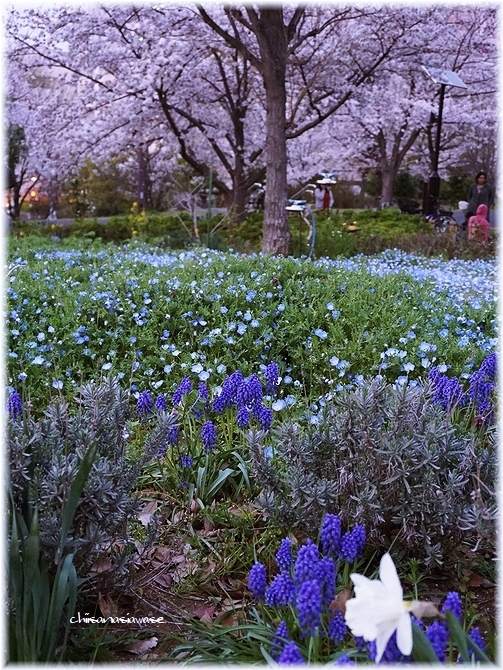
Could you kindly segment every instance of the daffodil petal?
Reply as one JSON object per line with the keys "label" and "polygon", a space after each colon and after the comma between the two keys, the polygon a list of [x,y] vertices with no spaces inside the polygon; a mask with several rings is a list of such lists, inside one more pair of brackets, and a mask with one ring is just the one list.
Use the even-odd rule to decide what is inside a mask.
{"label": "daffodil petal", "polygon": [[376,655],[375,664],[379,663],[385,650],[387,644],[389,640],[396,628],[396,622],[391,620],[382,621],[377,627],[376,648]]}
{"label": "daffodil petal", "polygon": [[397,628],[397,644],[398,648],[403,654],[407,656],[411,654],[413,644],[412,633],[412,626],[410,616],[407,612],[400,618]]}
{"label": "daffodil petal", "polygon": [[402,600],[403,596],[403,591],[393,561],[388,552],[381,557],[379,575],[381,581],[390,595],[398,600]]}

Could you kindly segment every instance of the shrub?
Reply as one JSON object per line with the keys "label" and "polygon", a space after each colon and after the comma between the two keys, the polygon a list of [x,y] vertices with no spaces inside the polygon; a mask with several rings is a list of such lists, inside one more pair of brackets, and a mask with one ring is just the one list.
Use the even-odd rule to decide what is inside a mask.
{"label": "shrub", "polygon": [[[85,574],[99,555],[109,550],[112,567],[123,567],[129,548],[128,524],[137,512],[137,501],[133,492],[138,477],[145,462],[149,461],[165,443],[174,422],[172,415],[162,413],[146,442],[143,453],[136,461],[128,462],[126,451],[126,427],[128,396],[120,387],[117,378],[110,377],[100,383],[90,383],[80,388],[77,399],[78,411],[71,415],[69,407],[62,399],[55,399],[47,408],[42,419],[34,421],[26,409],[22,417],[16,404],[11,403],[8,427],[8,443],[13,505],[25,518],[36,513],[38,517],[41,557],[53,569],[60,556],[73,554],[75,567],[80,574]],[[59,549],[64,506],[83,460],[91,447],[96,448],[97,453],[71,523]]]}
{"label": "shrub", "polygon": [[[405,552],[424,557],[427,565],[442,562],[444,556],[463,542],[493,542],[494,510],[482,497],[477,482],[482,481],[488,489],[494,489],[496,458],[494,448],[477,448],[473,435],[463,435],[440,406],[433,401],[430,388],[417,385],[391,386],[376,378],[353,391],[347,391],[333,398],[316,419],[318,423],[303,429],[298,423],[287,422],[274,431],[275,454],[272,460],[265,459],[261,433],[251,432],[248,436],[252,457],[252,471],[263,490],[258,502],[267,516],[275,516],[286,526],[308,529],[319,523],[324,513],[334,509],[341,510],[341,520],[362,523],[368,530],[369,543],[376,547],[389,547],[391,543],[399,543]],[[486,519],[485,529],[473,523],[474,516]],[[475,515],[475,507],[484,509]]]}

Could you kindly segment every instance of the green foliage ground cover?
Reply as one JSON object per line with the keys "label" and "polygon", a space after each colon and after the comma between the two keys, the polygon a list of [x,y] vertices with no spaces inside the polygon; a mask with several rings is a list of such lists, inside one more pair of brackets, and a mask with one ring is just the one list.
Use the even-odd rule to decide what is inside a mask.
{"label": "green foliage ground cover", "polygon": [[418,380],[432,365],[446,365],[454,375],[469,374],[495,346],[494,264],[486,261],[445,261],[391,253],[369,260],[363,257],[337,261],[323,259],[313,264],[292,258],[274,259],[256,255],[245,257],[202,249],[169,253],[137,242],[118,248],[84,240],[75,242],[14,238],[10,247],[11,268],[8,283],[8,318],[7,323],[9,384],[18,387],[21,383],[34,405],[47,402],[58,386],[68,393],[83,381],[110,371],[123,377],[134,392],[148,389],[170,393],[186,374],[217,385],[236,367],[247,375],[273,360],[281,367],[283,393],[311,401],[331,389],[350,383],[359,375],[382,374],[391,383],[401,376]]}

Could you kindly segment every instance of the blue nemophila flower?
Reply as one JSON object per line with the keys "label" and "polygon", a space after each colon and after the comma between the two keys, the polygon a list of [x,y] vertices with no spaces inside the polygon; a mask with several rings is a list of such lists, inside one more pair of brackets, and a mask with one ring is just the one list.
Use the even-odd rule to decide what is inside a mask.
{"label": "blue nemophila flower", "polygon": [[290,604],[294,599],[296,588],[292,579],[288,574],[281,572],[280,574],[276,575],[266,592],[265,597],[265,601],[268,606],[279,607]]}
{"label": "blue nemophila flower", "polygon": [[338,556],[340,550],[341,534],[341,522],[339,517],[333,514],[327,513],[324,518],[322,524],[320,537],[323,554],[330,556]]}
{"label": "blue nemophila flower", "polygon": [[277,662],[281,665],[301,665],[306,664],[298,647],[293,641],[286,644]]}
{"label": "blue nemophila flower", "polygon": [[446,659],[446,652],[449,635],[448,628],[444,622],[434,621],[431,625],[426,628],[425,634],[436,654],[440,662],[444,662]]}
{"label": "blue nemophila flower", "polygon": [[344,638],[347,632],[347,627],[342,612],[336,609],[329,623],[328,632],[329,636],[337,646]]}
{"label": "blue nemophila flower", "polygon": [[450,592],[446,595],[441,611],[444,615],[449,609],[457,619],[461,622],[462,616],[462,604],[460,596],[457,592]]}
{"label": "blue nemophila flower", "polygon": [[327,339],[328,335],[328,333],[322,329],[318,328],[314,330],[314,334],[319,338],[323,340]]}
{"label": "blue nemophila flower", "polygon": [[167,403],[165,395],[161,393],[162,394],[159,394],[155,402],[155,408],[159,411],[167,411]]}
{"label": "blue nemophila flower", "polygon": [[22,400],[20,394],[16,390],[12,390],[9,396],[7,404],[8,413],[13,420],[15,420],[22,415],[23,407]]}
{"label": "blue nemophila flower", "polygon": [[318,546],[308,539],[307,541],[299,550],[294,568],[294,581],[299,586],[305,581],[315,579],[317,575],[317,568],[319,560],[319,553]]}
{"label": "blue nemophila flower", "polygon": [[248,586],[256,600],[264,600],[267,586],[266,567],[257,561],[251,568],[248,578]]}
{"label": "blue nemophila flower", "polygon": [[150,390],[145,390],[140,393],[138,397],[137,402],[138,413],[141,417],[145,417],[152,411],[153,405],[152,396]]}
{"label": "blue nemophila flower", "polygon": [[316,628],[320,627],[321,623],[322,597],[319,582],[315,579],[311,579],[303,582],[300,586],[296,600],[296,606],[299,624],[304,634],[314,635]]}
{"label": "blue nemophila flower", "polygon": [[192,389],[192,383],[189,377],[184,377],[181,381],[179,386],[175,391],[172,397],[172,401],[173,405],[178,405],[181,401],[184,395],[188,394]]}
{"label": "blue nemophila flower", "polygon": [[208,421],[203,424],[201,431],[201,437],[204,451],[207,453],[211,451],[215,448],[217,435],[215,426],[212,421]]}
{"label": "blue nemophila flower", "polygon": [[279,657],[285,645],[290,639],[288,628],[285,622],[282,620],[277,627],[271,642],[270,655],[274,660],[278,660]]}
{"label": "blue nemophila flower", "polygon": [[292,564],[292,551],[291,540],[288,538],[284,538],[281,543],[279,548],[276,554],[276,562],[281,572],[289,572]]}

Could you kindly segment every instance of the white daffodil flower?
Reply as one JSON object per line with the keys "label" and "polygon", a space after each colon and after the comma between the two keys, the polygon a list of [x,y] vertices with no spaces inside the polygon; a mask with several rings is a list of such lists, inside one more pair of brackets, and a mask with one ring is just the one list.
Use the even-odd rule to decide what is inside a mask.
{"label": "white daffodil flower", "polygon": [[393,561],[387,552],[381,559],[378,580],[371,580],[361,575],[355,573],[351,574],[355,592],[355,597],[346,602],[345,620],[353,635],[361,637],[366,641],[376,640],[376,664],[380,661],[389,640],[396,629],[397,635],[397,647],[405,655],[410,655],[412,650],[412,628],[410,616],[410,603],[403,602],[403,591]]}

